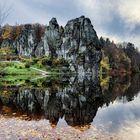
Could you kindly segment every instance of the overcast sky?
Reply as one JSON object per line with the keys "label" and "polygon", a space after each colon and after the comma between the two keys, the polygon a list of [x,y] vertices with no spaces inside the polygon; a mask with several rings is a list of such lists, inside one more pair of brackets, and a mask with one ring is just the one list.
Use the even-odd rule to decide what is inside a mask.
{"label": "overcast sky", "polygon": [[129,41],[133,43],[140,48],[140,0],[0,0],[0,5],[5,5],[11,7],[10,14],[5,23],[14,24],[19,23],[17,24],[26,23],[37,23],[48,24],[49,20],[53,17],[57,18],[59,24],[64,26],[68,20],[84,15],[90,18],[99,37],[101,36],[108,37],[116,42],[123,41]]}

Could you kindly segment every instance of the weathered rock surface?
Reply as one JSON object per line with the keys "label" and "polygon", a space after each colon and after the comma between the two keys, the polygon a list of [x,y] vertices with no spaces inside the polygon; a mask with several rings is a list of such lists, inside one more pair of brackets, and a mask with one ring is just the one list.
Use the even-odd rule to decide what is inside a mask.
{"label": "weathered rock surface", "polygon": [[58,57],[59,55],[60,50],[61,52],[62,40],[63,28],[62,31],[58,24],[56,19],[54,18],[53,17],[49,23],[49,26],[46,27],[44,39],[44,45],[45,53],[46,55],[50,55],[51,58]]}
{"label": "weathered rock surface", "polygon": [[79,73],[83,73],[88,72],[86,73],[93,72],[91,73],[95,72],[95,69],[99,69],[99,65],[98,65],[101,59],[101,52],[99,47],[99,43],[97,35],[91,23],[90,19],[86,18],[83,15],[82,17],[74,19],[75,20],[70,20],[65,27],[64,31],[63,46],[66,53],[65,55],[65,59],[69,60],[71,65],[71,69],[73,69],[77,72]]}
{"label": "weathered rock surface", "polygon": [[16,51],[18,55],[29,57],[33,57],[44,56],[44,55],[49,56],[52,58],[63,58],[69,62],[70,67],[71,71],[85,75],[85,73],[90,73],[94,74],[98,72],[99,70],[99,65],[102,55],[100,49],[99,41],[96,32],[93,27],[89,18],[86,18],[83,16],[80,17],[69,21],[68,22],[64,28],[58,24],[56,18],[52,18],[50,22],[49,21],[49,26],[45,26],[44,33],[41,33],[39,25],[38,26],[27,24],[22,27],[22,30],[19,36],[12,40],[6,39],[4,39],[1,43],[1,47],[5,47],[9,46],[13,47]]}

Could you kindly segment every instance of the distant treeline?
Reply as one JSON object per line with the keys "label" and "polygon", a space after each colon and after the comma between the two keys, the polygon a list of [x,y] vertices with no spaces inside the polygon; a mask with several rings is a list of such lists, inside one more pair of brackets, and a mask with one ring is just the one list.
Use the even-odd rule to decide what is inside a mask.
{"label": "distant treeline", "polygon": [[103,57],[101,63],[102,69],[105,73],[107,71],[105,70],[110,70],[112,72],[127,72],[132,73],[140,72],[140,53],[138,49],[139,48],[136,48],[134,44],[129,42],[128,43],[124,42],[125,43],[120,43],[116,44],[108,38],[104,39],[102,36],[100,39],[100,43],[102,47]]}

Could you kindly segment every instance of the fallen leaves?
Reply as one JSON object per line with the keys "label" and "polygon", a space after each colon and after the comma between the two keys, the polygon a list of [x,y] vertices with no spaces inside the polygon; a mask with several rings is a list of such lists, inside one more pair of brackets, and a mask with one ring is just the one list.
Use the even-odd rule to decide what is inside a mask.
{"label": "fallen leaves", "polygon": [[[33,120],[29,121],[23,120],[19,118],[7,118],[3,116],[0,116],[0,129],[1,127],[0,135],[0,139],[4,139],[21,140],[80,140],[103,140],[111,140],[112,138],[117,140],[118,138],[118,137],[107,134],[105,134],[98,130],[93,126],[91,125],[89,129],[87,128],[90,126],[81,127],[82,131],[79,129],[69,126],[56,126],[54,129],[49,123],[49,121],[44,119],[42,120],[37,121]],[[23,116],[26,117],[26,116],[27,115]]]}

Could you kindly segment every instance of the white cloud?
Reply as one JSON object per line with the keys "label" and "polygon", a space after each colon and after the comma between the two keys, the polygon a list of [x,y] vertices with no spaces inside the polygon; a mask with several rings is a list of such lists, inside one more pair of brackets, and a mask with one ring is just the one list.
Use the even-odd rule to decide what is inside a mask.
{"label": "white cloud", "polygon": [[110,22],[112,19],[112,15],[111,17],[113,10],[114,8],[115,10],[115,4],[114,2],[110,3],[109,1],[111,0],[106,0],[105,2],[101,0],[100,1],[98,0],[85,0],[87,1],[82,0],[78,0],[78,8],[80,8],[84,11],[85,15],[89,17],[95,22],[99,25],[103,23],[104,22]]}
{"label": "white cloud", "polygon": [[113,14],[119,14],[120,17],[125,20],[126,23],[139,24],[140,24],[140,0],[116,0],[105,0],[107,1],[99,0],[88,0],[84,1],[82,0],[78,0],[79,5],[78,3],[79,8],[82,8],[85,13],[94,19],[98,20],[98,22],[100,21],[107,22],[111,21],[113,17]]}
{"label": "white cloud", "polygon": [[140,24],[140,0],[134,0],[136,1],[132,0],[121,0],[118,8],[117,9],[121,17],[125,19],[126,22],[133,24]]}
{"label": "white cloud", "polygon": [[[120,101],[121,100],[117,100],[112,103],[107,107],[101,108],[99,108],[95,118],[94,119],[94,125],[99,125],[100,123],[100,126],[104,126],[104,129],[107,131],[114,131],[115,129],[115,133],[120,132],[121,132],[120,135],[124,134],[122,130],[130,129],[129,130],[130,136],[132,130],[134,132],[133,128],[135,129],[136,128],[137,133],[137,128],[134,124],[134,126],[135,127],[131,127],[132,123],[137,124],[134,122],[138,122],[136,123],[140,124],[140,112],[136,111],[140,109],[140,93],[138,93],[138,96],[135,96],[133,101],[127,102],[125,97]],[[119,115],[119,116],[116,115],[120,114]],[[140,134],[140,133],[138,133],[136,134]]]}
{"label": "white cloud", "polygon": [[[140,46],[139,40],[140,36],[135,34],[135,32],[134,31],[132,35],[132,32],[138,24],[139,26],[140,24],[140,0],[116,0],[105,0],[107,1],[99,0],[88,0],[84,1],[82,0],[78,0],[78,8],[82,8],[82,9],[85,13],[87,17],[88,15],[91,19],[99,36],[103,36],[108,37],[116,42],[125,41],[129,41],[136,44],[138,47],[138,45]],[[110,29],[106,28],[106,25],[109,25],[109,23],[114,24],[117,24],[118,21],[116,19],[115,23],[112,22],[113,19],[116,15],[123,21],[122,26],[125,29],[122,31],[119,29],[122,34],[122,36],[120,32],[119,36],[117,32],[115,32],[111,33],[111,27]]]}

